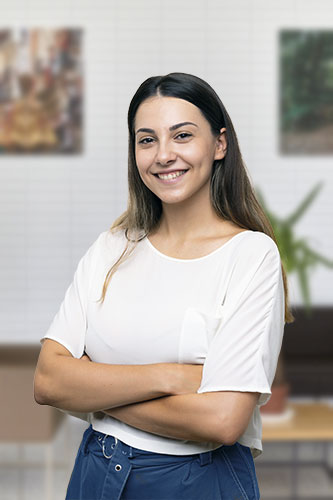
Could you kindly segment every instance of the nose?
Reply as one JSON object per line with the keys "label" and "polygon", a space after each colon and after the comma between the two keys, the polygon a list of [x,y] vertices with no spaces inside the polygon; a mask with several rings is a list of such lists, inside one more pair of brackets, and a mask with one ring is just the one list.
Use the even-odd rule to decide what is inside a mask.
{"label": "nose", "polygon": [[162,142],[162,140],[159,144],[158,149],[156,155],[156,163],[157,163],[161,165],[168,165],[174,161],[175,161],[177,155],[176,154],[174,150],[172,145],[168,142]]}

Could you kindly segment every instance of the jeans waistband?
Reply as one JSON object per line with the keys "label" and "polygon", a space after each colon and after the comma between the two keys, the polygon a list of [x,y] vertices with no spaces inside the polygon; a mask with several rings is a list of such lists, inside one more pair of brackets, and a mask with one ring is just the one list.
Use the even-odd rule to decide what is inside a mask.
{"label": "jeans waistband", "polygon": [[83,453],[85,453],[89,440],[93,437],[99,441],[105,457],[110,459],[114,452],[113,450],[117,447],[121,447],[121,452],[129,458],[132,458],[145,455],[149,458],[161,457],[163,459],[169,458],[178,462],[186,461],[200,456],[200,465],[203,466],[212,462],[212,451],[208,451],[189,455],[174,455],[158,453],[140,449],[132,446],[128,445],[119,439],[111,435],[103,433],[92,428],[92,423],[85,432],[83,443]]}

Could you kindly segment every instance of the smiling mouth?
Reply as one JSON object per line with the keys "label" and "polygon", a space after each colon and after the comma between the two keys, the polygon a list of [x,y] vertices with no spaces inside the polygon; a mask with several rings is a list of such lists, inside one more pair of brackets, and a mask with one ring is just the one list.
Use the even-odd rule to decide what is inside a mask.
{"label": "smiling mouth", "polygon": [[180,170],[167,174],[162,174],[164,173],[158,174],[159,173],[154,174],[155,176],[161,180],[172,180],[182,176],[183,175],[188,171],[186,170]]}

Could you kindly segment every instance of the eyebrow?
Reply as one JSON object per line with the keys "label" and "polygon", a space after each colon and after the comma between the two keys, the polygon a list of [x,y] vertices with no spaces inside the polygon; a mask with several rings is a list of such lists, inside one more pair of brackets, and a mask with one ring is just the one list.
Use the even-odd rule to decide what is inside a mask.
{"label": "eyebrow", "polygon": [[[188,122],[182,122],[174,125],[170,127],[169,128],[170,131],[176,130],[176,129],[181,127],[185,125],[193,125],[197,127],[198,127],[195,123],[187,121]],[[137,130],[135,135],[139,133],[140,132],[154,133],[156,132],[152,129],[148,128],[141,128]]]}

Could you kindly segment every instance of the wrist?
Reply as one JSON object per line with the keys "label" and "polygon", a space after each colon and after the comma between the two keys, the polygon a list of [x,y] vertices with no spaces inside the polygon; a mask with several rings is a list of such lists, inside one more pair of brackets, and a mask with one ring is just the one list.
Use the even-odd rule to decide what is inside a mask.
{"label": "wrist", "polygon": [[180,365],[177,363],[159,363],[155,365],[156,371],[153,375],[155,381],[158,387],[156,387],[157,391],[161,392],[163,396],[172,395],[176,395],[180,384],[180,372],[179,374]]}

